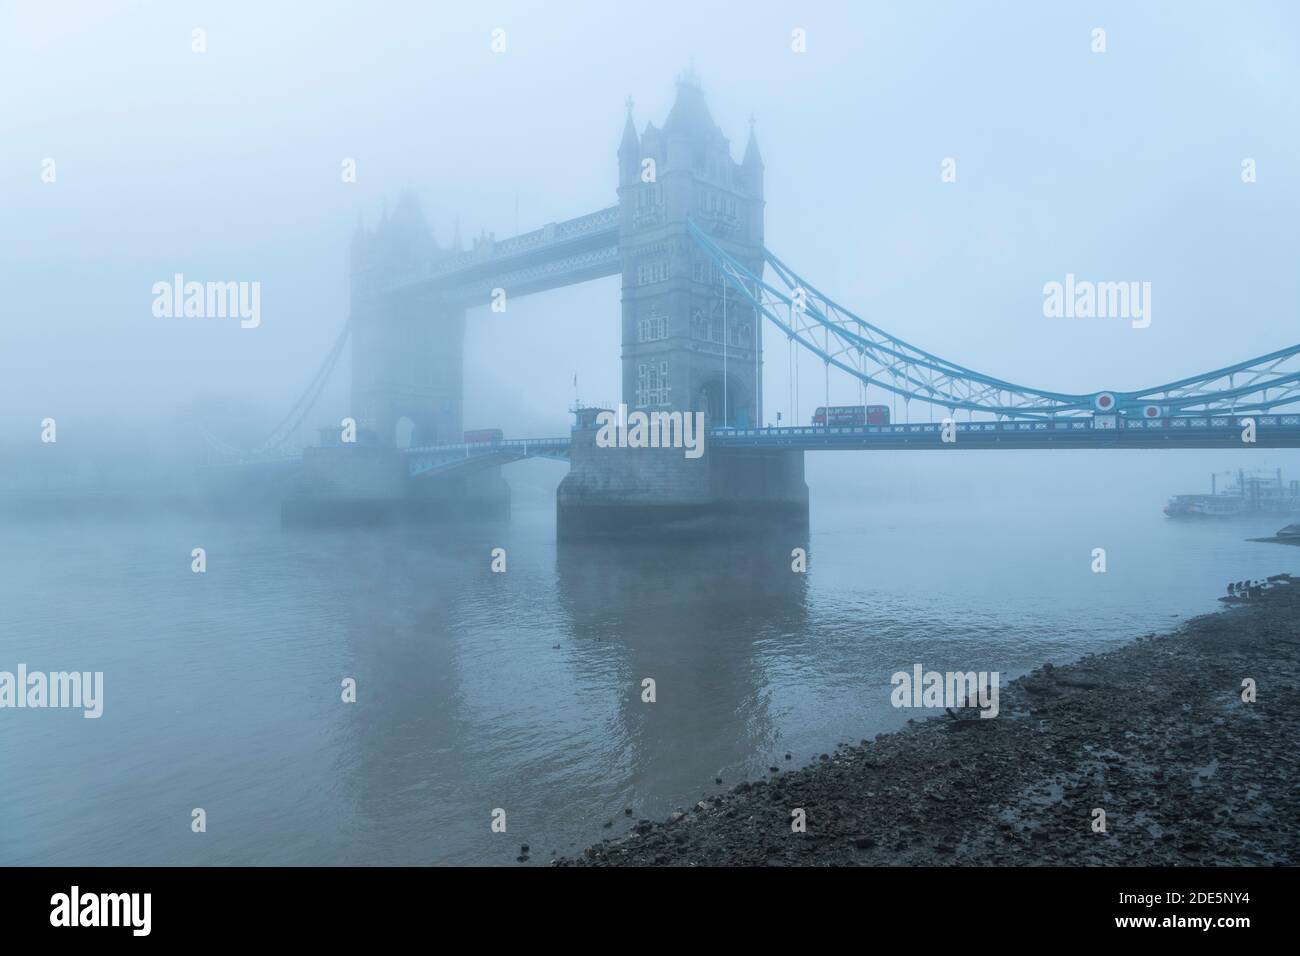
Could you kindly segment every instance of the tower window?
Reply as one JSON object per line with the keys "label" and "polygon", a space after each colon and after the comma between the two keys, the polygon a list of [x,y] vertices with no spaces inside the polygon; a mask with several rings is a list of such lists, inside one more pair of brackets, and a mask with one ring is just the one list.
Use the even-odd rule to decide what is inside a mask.
{"label": "tower window", "polygon": [[640,262],[637,267],[637,285],[647,285],[668,280],[668,261],[664,259],[653,259]]}
{"label": "tower window", "polygon": [[701,340],[707,340],[708,336],[708,324],[703,308],[697,307],[692,310],[691,318],[692,326],[692,337]]}
{"label": "tower window", "polygon": [[651,310],[650,314],[640,319],[638,325],[638,342],[648,342],[668,338],[668,328],[667,317],[662,310],[656,308]]}
{"label": "tower window", "polygon": [[713,342],[724,343],[724,327],[723,329],[722,303],[720,299],[715,299],[712,305],[710,318],[708,339]]}
{"label": "tower window", "polygon": [[716,284],[722,279],[721,270],[710,260],[698,258],[692,261],[692,277],[694,281],[702,283]]}
{"label": "tower window", "polygon": [[638,363],[637,372],[636,404],[640,407],[661,406],[670,404],[670,388],[668,384],[668,361]]}

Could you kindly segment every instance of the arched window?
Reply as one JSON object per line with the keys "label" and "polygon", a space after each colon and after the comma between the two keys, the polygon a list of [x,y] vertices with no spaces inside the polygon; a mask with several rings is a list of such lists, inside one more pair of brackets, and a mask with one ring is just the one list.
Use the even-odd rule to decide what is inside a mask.
{"label": "arched window", "polygon": [[701,340],[708,340],[709,324],[703,308],[697,306],[692,309],[691,318],[691,333],[693,338]]}
{"label": "arched window", "polygon": [[723,312],[723,306],[720,299],[714,299],[710,312],[709,331],[708,337],[711,342],[724,343]]}

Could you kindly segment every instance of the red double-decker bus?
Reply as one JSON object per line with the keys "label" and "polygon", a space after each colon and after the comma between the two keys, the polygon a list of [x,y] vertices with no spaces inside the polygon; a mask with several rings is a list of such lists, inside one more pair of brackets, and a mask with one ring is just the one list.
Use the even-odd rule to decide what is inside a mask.
{"label": "red double-decker bus", "polygon": [[889,425],[889,407],[882,405],[855,405],[844,406],[817,407],[812,418],[812,425],[840,427],[851,427],[869,425]]}
{"label": "red double-decker bus", "polygon": [[501,429],[477,429],[463,432],[463,440],[465,444],[475,444],[500,442],[503,438],[503,433]]}

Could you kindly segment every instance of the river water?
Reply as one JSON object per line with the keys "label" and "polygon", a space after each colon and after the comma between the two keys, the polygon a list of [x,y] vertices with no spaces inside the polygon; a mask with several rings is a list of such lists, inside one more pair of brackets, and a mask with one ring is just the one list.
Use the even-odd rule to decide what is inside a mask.
{"label": "river water", "polygon": [[[0,669],[103,671],[105,713],[96,721],[70,710],[0,710],[0,864],[511,864],[528,843],[534,865],[627,829],[628,818],[659,818],[725,786],[894,728],[919,714],[891,708],[889,676],[911,668],[999,671],[1006,681],[1047,660],[1065,661],[1213,609],[1227,579],[1300,571],[1300,549],[1248,541],[1286,523],[1274,517],[1220,522],[1171,522],[1152,501],[1003,496],[983,502],[900,496],[883,506],[845,496],[818,498],[809,537],[732,546],[557,545],[547,493],[519,501],[510,520],[456,529],[286,532],[268,515],[223,520],[165,515],[8,516],[0,527]],[[795,546],[808,552],[807,573],[790,570]],[[207,572],[190,571],[194,547],[206,548]],[[341,701],[341,681],[356,679],[357,703]],[[506,573],[490,570],[493,548],[506,549]],[[192,809],[206,811],[207,832],[191,832]],[[1091,570],[1096,547],[1106,548],[1107,573]],[[506,833],[491,832],[496,808],[506,810]],[[655,703],[642,702],[643,679],[655,680]]]}

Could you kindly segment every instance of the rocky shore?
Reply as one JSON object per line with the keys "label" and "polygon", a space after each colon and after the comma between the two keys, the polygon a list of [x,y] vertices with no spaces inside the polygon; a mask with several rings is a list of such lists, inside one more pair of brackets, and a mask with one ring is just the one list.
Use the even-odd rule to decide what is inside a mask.
{"label": "rocky shore", "polygon": [[[807,767],[744,783],[674,814],[665,822],[637,821],[628,835],[599,843],[555,865],[1293,865],[1300,861],[1300,579],[1282,577],[1236,596],[1225,611],[1192,619],[1170,634],[1148,635],[1125,647],[1062,666],[1047,665],[1001,688],[1001,715],[991,720],[948,715],[922,719],[902,730],[828,754]],[[806,833],[792,832],[792,810],[806,813]],[[1256,685],[1255,702],[1243,701],[1244,679]],[[1096,809],[1105,811],[1105,832],[1095,831]]]}

